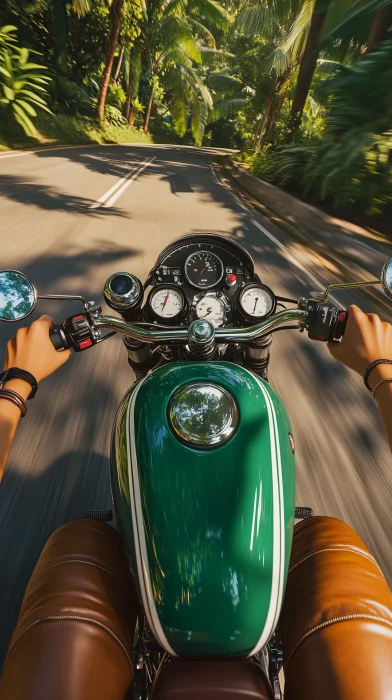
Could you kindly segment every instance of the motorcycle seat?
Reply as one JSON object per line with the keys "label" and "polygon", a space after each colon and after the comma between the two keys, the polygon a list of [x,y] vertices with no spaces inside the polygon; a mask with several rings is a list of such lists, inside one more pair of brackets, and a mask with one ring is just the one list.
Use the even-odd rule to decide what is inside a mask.
{"label": "motorcycle seat", "polygon": [[272,690],[263,670],[254,660],[211,660],[193,661],[177,659],[173,659],[163,664],[156,677],[151,694],[150,700],[227,700],[235,698],[235,700],[248,700],[252,697],[256,700],[273,700]]}

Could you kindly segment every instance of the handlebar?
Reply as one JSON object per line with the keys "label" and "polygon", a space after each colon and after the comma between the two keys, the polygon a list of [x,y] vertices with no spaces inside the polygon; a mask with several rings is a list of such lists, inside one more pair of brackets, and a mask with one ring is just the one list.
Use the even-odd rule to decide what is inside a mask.
{"label": "handlebar", "polygon": [[[196,321],[186,327],[167,329],[147,329],[143,326],[128,322],[118,317],[100,315],[100,308],[91,313],[87,313],[68,318],[61,326],[53,327],[50,332],[50,337],[56,350],[71,348],[79,352],[100,342],[100,329],[107,329],[113,332],[117,332],[130,339],[144,344],[167,345],[171,344],[188,345],[191,339],[193,327]],[[238,343],[247,343],[258,340],[281,328],[284,329],[286,323],[295,322],[298,329],[307,329],[310,339],[325,341],[340,339],[344,333],[347,314],[334,306],[311,300],[301,308],[286,309],[252,326],[245,328],[215,328],[209,323],[209,341],[223,344]]]}
{"label": "handlebar", "polygon": [[[299,325],[304,325],[308,315],[308,311],[299,309],[288,309],[268,318],[253,326],[246,328],[216,328],[214,336],[216,341],[222,343],[244,343],[261,338],[287,322],[297,321]],[[120,318],[108,316],[96,316],[93,323],[97,329],[104,328],[117,331],[129,338],[146,343],[162,344],[179,343],[187,344],[189,339],[189,328],[162,330],[154,330],[150,331],[137,325],[128,323]]]}

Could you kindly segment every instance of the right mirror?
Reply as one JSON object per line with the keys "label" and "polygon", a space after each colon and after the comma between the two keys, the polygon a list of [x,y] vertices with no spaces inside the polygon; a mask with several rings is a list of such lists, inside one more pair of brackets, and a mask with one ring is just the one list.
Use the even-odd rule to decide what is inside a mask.
{"label": "right mirror", "polygon": [[35,288],[33,284],[29,278],[21,272],[13,270],[2,270],[0,273],[0,321],[17,321],[21,320],[30,314],[35,308],[37,301],[37,296]]}
{"label": "right mirror", "polygon": [[382,283],[385,294],[391,298],[392,298],[392,257],[386,263],[383,268],[382,273]]}

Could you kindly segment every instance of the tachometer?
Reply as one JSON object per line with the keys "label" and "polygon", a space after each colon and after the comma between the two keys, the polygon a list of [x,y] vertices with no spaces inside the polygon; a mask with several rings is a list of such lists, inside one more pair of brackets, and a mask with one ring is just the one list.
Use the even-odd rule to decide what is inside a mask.
{"label": "tachometer", "polygon": [[243,288],[239,297],[239,307],[244,316],[253,319],[260,319],[269,315],[275,310],[276,304],[276,299],[271,289],[264,285],[258,284],[250,284]]}
{"label": "tachometer", "polygon": [[186,259],[184,268],[186,280],[193,286],[205,289],[211,288],[218,284],[222,278],[224,273],[224,269],[223,264],[219,257],[213,253],[205,251],[199,251],[192,254]]}
{"label": "tachometer", "polygon": [[147,304],[148,306],[148,310],[152,312],[154,316],[160,319],[176,319],[181,315],[185,308],[186,302],[183,292],[174,286],[164,286],[154,288],[150,293]]}

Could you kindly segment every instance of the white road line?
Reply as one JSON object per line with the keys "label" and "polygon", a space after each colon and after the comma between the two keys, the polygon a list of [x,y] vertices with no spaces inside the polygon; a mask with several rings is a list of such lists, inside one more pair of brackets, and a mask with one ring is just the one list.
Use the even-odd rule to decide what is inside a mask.
{"label": "white road line", "polygon": [[33,151],[22,151],[22,152],[0,155],[0,159],[10,158],[17,157],[25,155],[29,155],[33,153]]}
{"label": "white road line", "polygon": [[121,178],[107,191],[95,202],[89,207],[93,210],[102,206],[106,208],[111,207],[142,171],[155,160],[155,156],[151,158],[147,159],[135,169],[134,167],[130,168],[128,174]]}
{"label": "white road line", "polygon": [[[285,258],[293,265],[297,267],[310,280],[316,285],[316,288],[325,289],[327,285],[318,279],[301,263],[289,252],[286,246],[282,243],[260,223],[255,218],[250,218],[251,222],[278,247],[282,250]],[[229,190],[240,207],[249,215],[252,211],[252,205],[243,202],[231,186],[225,183],[218,174],[213,164],[211,164],[211,170],[217,182],[222,186]],[[333,294],[329,294],[329,300],[333,301],[338,307],[341,307],[341,302]],[[300,277],[297,278],[303,283],[305,281]]]}
{"label": "white road line", "polygon": [[251,219],[252,223],[260,230],[277,246],[283,251],[285,257],[294,265],[309,277],[316,286],[324,288],[323,283],[319,280],[306,269],[304,265],[297,260],[288,250],[286,246],[282,243],[271,233],[255,219]]}

